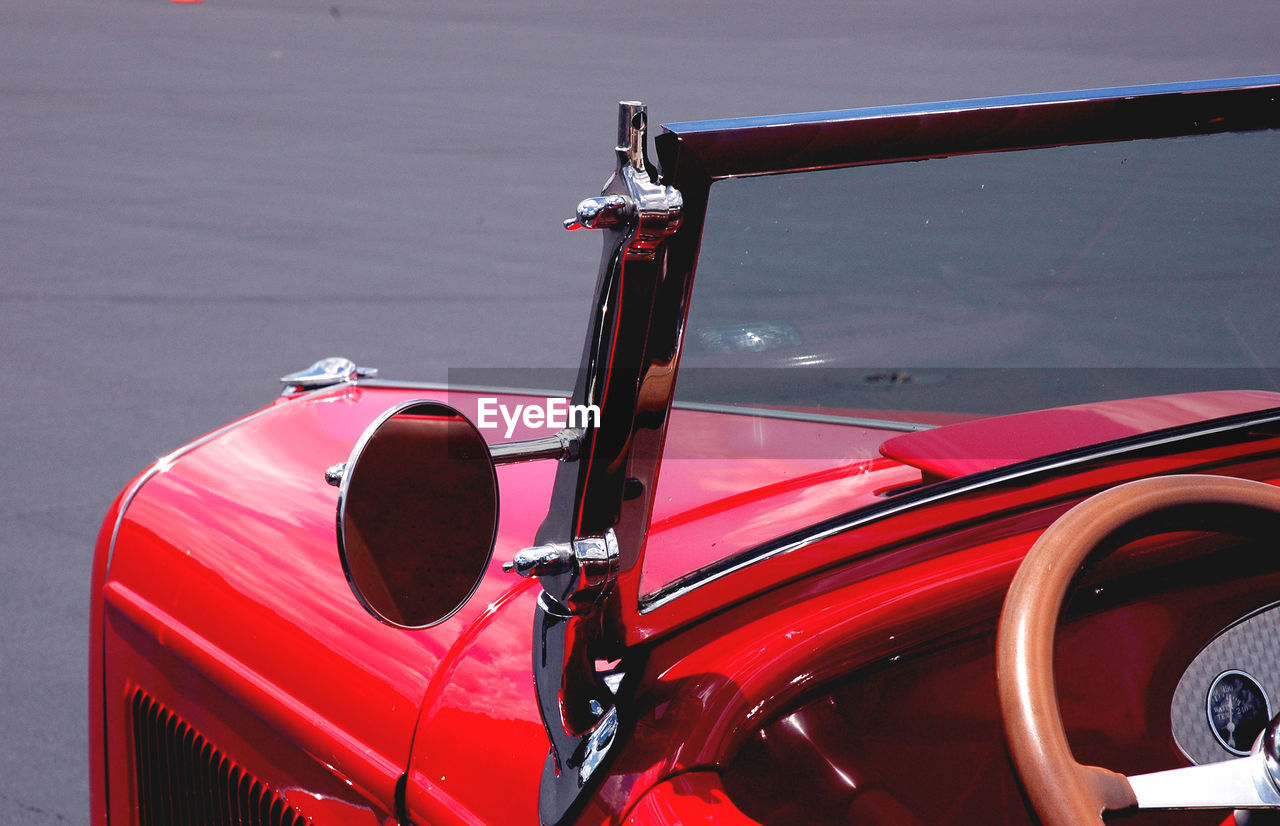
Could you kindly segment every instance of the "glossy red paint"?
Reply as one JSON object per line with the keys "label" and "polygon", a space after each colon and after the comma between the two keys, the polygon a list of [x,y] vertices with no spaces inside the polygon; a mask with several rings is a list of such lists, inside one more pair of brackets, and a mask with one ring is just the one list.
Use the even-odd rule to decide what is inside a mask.
{"label": "glossy red paint", "polygon": [[737,809],[725,791],[718,772],[698,771],[680,775],[656,786],[639,802],[626,819],[627,826],[665,826],[669,824],[704,824],[708,826],[751,826],[757,823]]}
{"label": "glossy red paint", "polygon": [[[127,701],[140,686],[319,823],[389,824],[397,817],[397,783],[404,774],[403,811],[414,823],[524,823],[536,816],[539,777],[547,748],[529,667],[535,584],[500,574],[499,564],[532,539],[546,508],[554,465],[538,462],[499,468],[502,510],[495,558],[475,597],[453,619],[434,628],[407,632],[383,625],[365,613],[347,587],[335,552],[335,489],[324,483],[324,468],[343,458],[368,423],[394,403],[429,395],[473,413],[476,395],[405,388],[347,387],[281,402],[158,466],[127,504],[107,571],[109,518],[95,568],[94,718],[108,779],[95,793],[95,822],[130,823],[133,806]],[[753,737],[821,711],[813,697],[872,696],[893,662],[926,663],[918,691],[937,701],[953,685],[984,686],[985,639],[1014,569],[1039,532],[1075,500],[1119,480],[1156,472],[1209,469],[1270,480],[1280,477],[1280,437],[1263,433],[1246,443],[1214,445],[1175,456],[1146,455],[1097,463],[1076,473],[972,492],[906,510],[722,577],[645,615],[643,663],[623,720],[625,743],[579,820],[583,823],[660,822],[667,816],[732,823],[752,822],[724,801],[717,773],[751,767]],[[881,457],[848,467],[821,456],[789,480],[794,468],[693,456],[666,471],[694,514],[661,511],[655,536],[722,513],[771,531],[779,502],[812,485],[822,508],[835,508],[842,495],[873,497],[917,472]],[[1130,639],[1118,652],[1153,651],[1183,633],[1168,616],[1120,606],[1080,620],[1079,657],[1101,640]],[[884,822],[911,823],[901,792],[882,782],[857,805]],[[1202,598],[1189,591],[1179,615],[1224,625],[1239,606],[1220,591]],[[958,736],[945,741],[960,759],[995,759],[991,744]],[[1079,691],[1067,714],[1095,706],[1091,675],[1082,669],[1063,692]],[[1147,679],[1164,685],[1183,663],[1176,653],[1146,660]],[[827,437],[826,426],[787,422],[787,438]],[[852,430],[844,435],[869,454],[881,434]],[[1020,811],[1010,775],[1002,775],[1002,802]],[[832,745],[817,745],[817,758],[847,761]],[[911,759],[908,738],[887,752]],[[988,709],[974,718],[995,733]],[[1274,589],[1274,578],[1258,578],[1259,589]]]}
{"label": "glossy red paint", "polygon": [[[547,745],[532,693],[530,619],[537,588],[499,573],[499,564],[531,541],[546,508],[553,465],[541,463],[500,467],[501,520],[494,560],[477,593],[456,618],[434,629],[407,632],[380,624],[361,609],[346,585],[335,551],[334,518],[337,491],[324,482],[324,468],[343,459],[364,429],[387,407],[418,397],[439,398],[474,418],[478,394],[406,388],[352,388],[286,398],[163,461],[142,478],[119,525],[107,574],[114,515],[105,524],[95,579],[95,647],[104,646],[111,667],[103,684],[100,653],[90,671],[105,708],[94,710],[95,732],[104,732],[104,764],[122,767],[103,788],[100,821],[126,822],[135,803],[128,789],[127,705],[134,687],[141,686],[286,796],[303,813],[335,822],[377,823],[395,813],[396,783],[408,767],[405,803],[410,816],[427,822],[524,822],[535,816],[538,780]],[[779,462],[745,463],[708,453],[710,441],[683,468],[677,460],[665,478],[702,516],[774,508],[810,489],[808,508],[787,522],[761,523],[760,541],[782,525],[840,509],[852,483],[870,492],[865,468],[826,459],[808,460],[799,479],[786,480],[796,469]],[[835,437],[870,458],[881,433],[777,420],[767,432],[776,447],[806,436]],[[691,437],[715,427],[710,414],[683,411]],[[871,458],[888,482],[915,478],[914,471]],[[485,787],[496,765],[502,767],[508,794],[493,796]],[[666,507],[674,530],[693,521]],[[740,432],[760,427],[730,416]],[[252,739],[242,736],[251,719],[260,728]],[[726,497],[723,479],[732,479],[737,490]],[[544,435],[520,428],[516,438]],[[529,399],[499,395],[508,404]]]}
{"label": "glossy red paint", "polygon": [[[820,540],[803,535],[774,555],[754,558],[751,564],[733,567],[720,575],[703,577],[690,592],[651,605],[635,615],[626,629],[629,644],[637,644],[687,626],[728,606],[776,589],[780,585],[819,571],[846,565],[852,560],[875,556],[886,548],[909,547],[913,553],[948,553],[944,547],[929,552],[931,538],[941,532],[966,531],[976,522],[988,535],[999,537],[1008,524],[1001,517],[1047,507],[1059,513],[1058,503],[1076,501],[1096,491],[1137,477],[1178,472],[1213,472],[1264,479],[1272,478],[1268,464],[1245,459],[1280,449],[1280,435],[1265,427],[1248,440],[1101,458],[1064,471],[1017,479],[1016,483],[968,487],[925,505],[914,503],[894,511],[895,497],[885,499],[887,510],[861,520],[855,514],[847,524],[857,529],[843,530]],[[768,511],[740,510],[741,520],[768,519]],[[921,488],[920,495],[928,501],[929,491]]]}
{"label": "glossy red paint", "polygon": [[922,482],[921,470],[929,481],[979,473],[1039,457],[1216,418],[1280,406],[1280,394],[1260,391],[1219,391],[1112,401],[961,422],[904,434],[872,428],[680,409],[672,412],[644,555],[641,588],[646,595],[719,561],[833,517],[883,501],[885,496]]}
{"label": "glossy red paint", "polygon": [[680,409],[672,411],[645,549],[641,588],[647,594],[708,565],[823,520],[874,503],[881,491],[920,482],[920,472],[879,456],[879,446],[895,432],[862,427]]}
{"label": "glossy red paint", "polygon": [[1263,410],[1280,405],[1280,393],[1261,391],[1214,391],[1108,401],[995,417],[896,436],[880,445],[882,455],[919,469],[930,479],[948,479],[981,472],[1053,454],[1227,416]]}
{"label": "glossy red paint", "polygon": [[[882,534],[879,552],[846,554],[848,562],[723,611],[656,645],[649,655],[629,745],[601,793],[604,808],[625,808],[653,785],[688,771],[712,768],[737,770],[736,783],[770,800],[775,821],[793,819],[775,807],[796,797],[795,778],[812,776],[803,768],[770,793],[767,775],[790,763],[751,753],[749,738],[785,725],[798,708],[819,714],[824,698],[851,691],[844,736],[807,745],[811,761],[835,761],[828,774],[854,778],[843,797],[852,807],[854,787],[878,791],[859,803],[868,822],[917,822],[900,816],[917,808],[922,742],[943,758],[931,773],[965,765],[947,782],[967,784],[964,798],[948,798],[945,785],[919,822],[972,822],[981,811],[984,822],[1030,822],[1005,755],[994,695],[991,632],[1009,580],[1030,544],[1070,504],[1052,484],[1024,496],[1021,509],[928,540],[903,542]],[[1102,596],[1075,606],[1081,616],[1064,631],[1059,679],[1069,728],[1081,759],[1137,772],[1184,765],[1169,736],[1168,703],[1180,672],[1204,643],[1228,623],[1275,598],[1280,577],[1262,546],[1245,555],[1247,588],[1240,585],[1238,568],[1184,561],[1217,544],[1194,542],[1170,550],[1157,543],[1138,544],[1124,562],[1102,569],[1088,587],[1103,587]],[[1275,483],[1280,471],[1273,444],[1260,460],[1233,469]],[[916,513],[910,517],[922,535],[940,514]],[[920,716],[880,720],[881,709],[908,708]],[[819,543],[847,547],[859,537],[845,534]],[[940,819],[939,801],[957,802],[950,819]],[[1185,562],[1179,573],[1162,567],[1170,556]],[[857,762],[842,763],[849,753],[859,754]],[[851,807],[833,820],[854,815]]]}
{"label": "glossy red paint", "polygon": [[[428,396],[474,409],[475,397],[426,390],[352,387],[285,400],[221,432],[217,437],[161,461],[129,501],[108,563],[110,517],[96,560],[94,649],[106,650],[106,677],[97,654],[91,670],[102,708],[93,710],[96,731],[105,730],[105,762],[114,769],[95,817],[128,824],[132,808],[126,701],[134,686],[142,686],[256,775],[282,791],[290,803],[319,822],[378,823],[395,814],[397,783],[408,765],[418,717],[437,670],[450,675],[454,645],[474,646],[472,629],[530,585],[500,573],[500,561],[530,542],[545,509],[552,468],[544,463],[501,468],[503,503],[500,534],[488,577],[475,597],[452,621],[425,631],[404,631],[383,625],[364,612],[349,590],[336,556],[335,513],[337,490],[324,482],[324,468],[345,458],[359,435],[383,410],[398,402]],[[509,679],[529,683],[528,610],[512,621],[526,629],[505,662]],[[536,802],[537,777],[545,747],[542,739],[514,764],[530,767],[527,783],[516,782],[514,795]],[[527,698],[506,716],[523,718],[541,734],[536,707]],[[442,791],[475,806],[475,790],[460,792],[445,784]]]}
{"label": "glossy red paint", "polygon": [[[334,546],[335,489],[324,483],[324,471],[387,406],[429,393],[416,389],[355,387],[286,401],[161,465],[133,497],[120,523],[109,573],[96,589],[107,668],[93,675],[105,712],[105,765],[129,767],[127,700],[140,685],[318,822],[385,823],[396,816],[398,781],[405,772],[404,809],[413,822],[526,822],[534,817],[546,742],[529,669],[534,584],[499,574],[500,562],[531,541],[547,501],[553,466],[544,462],[499,469],[502,506],[497,553],[476,597],[450,622],[418,632],[388,628],[365,613],[346,588]],[[1171,457],[1133,457],[1017,488],[986,489],[908,510],[719,579],[653,612],[660,619],[680,615],[682,631],[650,645],[629,718],[626,745],[580,822],[657,822],[672,811],[693,815],[722,794],[705,768],[741,773],[753,764],[755,734],[822,711],[809,697],[871,697],[898,658],[930,665],[909,682],[944,709],[949,685],[987,685],[987,638],[1012,572],[1042,528],[1079,497],[1133,475],[1199,468],[1275,480],[1280,437],[1266,437]],[[684,526],[725,517],[742,524],[768,513],[757,530],[775,530],[779,502],[801,490],[818,489],[819,509],[862,496],[915,477],[915,470],[878,456],[850,466],[822,456],[794,466],[721,458],[704,442],[704,455],[669,465],[665,478],[691,511],[660,511],[653,537],[673,537]],[[1129,609],[1104,612],[1097,628],[1149,642],[1149,652],[1170,652],[1170,640],[1199,638],[1167,625],[1167,615]],[[997,740],[967,738],[975,726],[999,734],[991,706],[939,742],[961,759],[995,759]],[[127,770],[106,779],[98,821],[129,822],[133,804]],[[1186,602],[1180,612],[1220,629],[1240,605],[1219,594]],[[858,806],[896,822],[902,791],[880,781]],[[778,424],[788,439],[828,434],[829,425]],[[1168,686],[1183,661],[1174,655],[1144,678]],[[849,428],[849,445],[869,454],[882,434]],[[722,446],[737,452],[743,421],[730,416]],[[1099,704],[1082,679],[1072,714]],[[886,754],[912,755],[910,738],[879,743]],[[1001,805],[1019,803],[1011,776],[1003,774]],[[695,413],[687,434],[707,434],[715,422]],[[811,752],[838,762],[853,759],[819,742]],[[1082,659],[1101,637],[1096,630],[1074,644]],[[107,522],[96,565],[103,575],[112,520]],[[466,411],[476,397],[453,393],[442,399]],[[1161,694],[1139,680],[1134,695]],[[736,810],[711,806],[731,823]],[[1259,578],[1258,588],[1275,590],[1275,580]],[[492,794],[496,775],[505,793]]]}
{"label": "glossy red paint", "polygon": [[532,618],[538,591],[535,582],[523,581],[528,586],[507,593],[471,625],[436,674],[423,705],[408,775],[407,812],[414,823],[532,823],[537,821],[538,784],[549,743],[538,714],[531,668]]}

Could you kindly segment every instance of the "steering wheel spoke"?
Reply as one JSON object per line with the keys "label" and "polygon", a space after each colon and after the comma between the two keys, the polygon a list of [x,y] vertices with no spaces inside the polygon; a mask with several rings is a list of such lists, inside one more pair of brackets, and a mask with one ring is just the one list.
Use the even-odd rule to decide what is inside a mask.
{"label": "steering wheel spoke", "polygon": [[1260,750],[1242,758],[1128,777],[1140,809],[1239,809],[1280,808],[1280,797],[1265,758]]}

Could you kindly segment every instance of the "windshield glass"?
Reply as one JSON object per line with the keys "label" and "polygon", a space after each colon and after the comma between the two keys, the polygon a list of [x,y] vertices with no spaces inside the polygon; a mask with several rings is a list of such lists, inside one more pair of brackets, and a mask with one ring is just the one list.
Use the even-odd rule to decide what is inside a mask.
{"label": "windshield glass", "polygon": [[[1110,399],[1216,389],[1280,390],[1280,131],[1258,132],[1064,147],[719,181],[712,186],[677,383],[676,398],[656,497],[642,592],[652,591],[707,564],[871,501],[858,495],[824,498],[801,479],[840,480],[886,467],[875,447],[903,430],[999,414]],[[808,501],[824,500],[796,519],[730,519],[730,535],[682,536],[673,502],[723,514],[760,485],[803,487]],[[726,408],[738,411],[733,428],[698,417]],[[803,434],[793,426],[795,418],[820,422]]]}
{"label": "windshield glass", "polygon": [[[1274,389],[1274,376],[1217,375],[1220,369],[1280,367],[1280,278],[1279,132],[1261,132],[1056,148],[722,181],[712,187],[676,398],[695,401],[853,409],[1003,413],[1110,398],[1249,384]],[[750,368],[713,372],[689,367]],[[1153,373],[1115,368],[1167,368]],[[786,374],[759,370],[785,366]]]}

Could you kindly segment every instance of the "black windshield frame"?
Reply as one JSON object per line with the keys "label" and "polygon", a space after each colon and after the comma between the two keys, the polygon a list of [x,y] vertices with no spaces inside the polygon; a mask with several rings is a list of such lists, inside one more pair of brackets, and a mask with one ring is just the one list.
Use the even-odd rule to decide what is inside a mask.
{"label": "black windshield frame", "polygon": [[[594,527],[616,526],[621,546],[619,576],[606,613],[606,635],[627,646],[659,635],[700,613],[703,600],[667,599],[640,601],[640,577],[643,547],[668,422],[707,205],[713,182],[723,178],[775,174],[1077,144],[1247,131],[1280,127],[1280,75],[1260,77],[792,115],[668,124],[655,141],[663,184],[677,188],[684,198],[680,229],[665,242],[652,269],[652,302],[599,303],[596,326],[607,322],[615,330],[645,331],[645,335],[611,351],[607,364],[584,362],[583,370],[603,370],[637,388],[632,416],[605,416],[592,443],[624,446],[621,455],[582,473],[577,491]],[[601,284],[617,276],[618,261],[604,256]],[[697,590],[696,576],[678,589],[681,596]],[[725,570],[717,577],[722,584],[733,576]],[[793,537],[792,548],[804,545],[803,537]]]}

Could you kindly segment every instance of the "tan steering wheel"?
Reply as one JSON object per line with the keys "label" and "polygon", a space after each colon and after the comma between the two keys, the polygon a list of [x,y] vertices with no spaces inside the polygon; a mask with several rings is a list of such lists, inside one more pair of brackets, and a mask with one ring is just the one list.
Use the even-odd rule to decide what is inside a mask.
{"label": "tan steering wheel", "polygon": [[[1102,823],[1102,813],[1135,807],[1164,808],[1170,805],[1158,800],[1143,800],[1144,778],[1157,778],[1155,774],[1131,779],[1107,769],[1082,765],[1075,760],[1066,739],[1055,686],[1052,663],[1056,625],[1068,588],[1091,552],[1121,531],[1149,518],[1157,520],[1194,507],[1205,528],[1228,529],[1243,516],[1280,515],[1280,489],[1263,483],[1226,477],[1190,475],[1150,478],[1121,485],[1091,497],[1060,517],[1030,549],[1012,582],[1000,618],[997,642],[997,679],[1002,713],[1012,757],[1031,801],[1045,826],[1073,826]],[[1206,774],[1209,765],[1161,773],[1185,789],[1191,773]],[[1250,757],[1220,765],[1240,764],[1241,773]],[[1207,799],[1195,807],[1212,805]]]}

